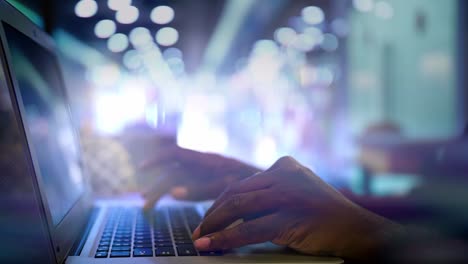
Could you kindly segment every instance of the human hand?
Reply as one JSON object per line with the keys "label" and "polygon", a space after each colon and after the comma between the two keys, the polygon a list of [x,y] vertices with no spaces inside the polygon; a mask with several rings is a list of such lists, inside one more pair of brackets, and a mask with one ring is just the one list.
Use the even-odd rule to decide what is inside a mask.
{"label": "human hand", "polygon": [[[229,249],[251,244],[271,241],[276,244],[287,246],[300,252],[308,254],[338,256],[348,258],[359,258],[363,256],[369,257],[383,242],[386,232],[398,229],[397,225],[387,220],[369,212],[353,203],[318,177],[310,170],[288,156],[280,159],[269,169],[233,184],[219,197],[208,211],[199,227],[194,232],[193,237],[195,245],[199,250]],[[244,219],[243,223],[233,227],[224,229],[239,219]]]}
{"label": "human hand", "polygon": [[231,183],[247,177],[260,170],[240,161],[222,156],[217,154],[199,152],[175,146],[171,146],[160,150],[153,158],[145,162],[142,166],[143,170],[151,168],[162,168],[163,173],[156,175],[156,180],[148,189],[143,192],[146,201],[145,208],[151,208],[162,196],[168,192],[176,199],[195,200],[199,200],[214,199]]}

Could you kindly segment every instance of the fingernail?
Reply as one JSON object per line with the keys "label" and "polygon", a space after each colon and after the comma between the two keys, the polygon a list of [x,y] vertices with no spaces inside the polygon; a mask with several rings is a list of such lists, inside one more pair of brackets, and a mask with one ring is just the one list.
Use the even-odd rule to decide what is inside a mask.
{"label": "fingernail", "polygon": [[211,239],[207,237],[202,237],[194,242],[195,247],[199,250],[208,250],[210,249]]}
{"label": "fingernail", "polygon": [[196,239],[200,237],[200,226],[198,226],[194,231],[192,235],[193,238]]}
{"label": "fingernail", "polygon": [[187,188],[183,187],[173,187],[171,191],[171,195],[176,198],[181,199],[187,197],[188,192]]}

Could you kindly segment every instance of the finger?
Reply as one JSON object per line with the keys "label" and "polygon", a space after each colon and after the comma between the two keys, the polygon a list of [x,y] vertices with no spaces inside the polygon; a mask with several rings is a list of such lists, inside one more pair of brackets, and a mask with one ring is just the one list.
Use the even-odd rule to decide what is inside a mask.
{"label": "finger", "polygon": [[215,181],[211,183],[206,184],[202,181],[190,182],[183,185],[179,185],[171,189],[170,193],[175,199],[182,200],[198,201],[203,200],[208,200],[217,197],[224,187],[224,182],[219,181]]}
{"label": "finger", "polygon": [[149,210],[153,208],[155,203],[169,190],[173,187],[174,183],[173,184],[173,179],[167,175],[158,178],[152,188],[145,196],[145,201],[144,210]]}
{"label": "finger", "polygon": [[[242,219],[249,216],[265,212],[270,212],[278,207],[280,203],[278,196],[269,189],[261,190],[252,192],[233,195],[226,200],[215,210],[203,220],[200,226],[200,237],[220,230],[232,224],[235,220]],[[199,237],[193,237],[196,239]]]}
{"label": "finger", "polygon": [[231,184],[220,196],[213,204],[206,213],[205,216],[207,216],[212,213],[215,209],[231,196],[235,194],[250,192],[270,188],[273,184],[274,175],[279,172],[276,170],[268,171],[257,173],[252,176],[235,183]]}
{"label": "finger", "polygon": [[271,214],[254,220],[242,223],[232,228],[217,232],[201,238],[195,241],[194,244],[197,249],[203,251],[235,248],[250,244],[260,243],[273,240],[276,236],[277,230],[279,230],[278,226],[278,221],[276,221],[278,217],[276,214]]}
{"label": "finger", "polygon": [[290,156],[284,156],[277,160],[270,168],[265,171],[269,171],[274,170],[281,168],[285,168],[289,167],[293,165],[299,165],[299,162],[298,164],[297,160]]}
{"label": "finger", "polygon": [[[177,169],[179,168],[175,169],[171,169],[159,172],[157,177],[153,177],[152,179],[147,179],[151,181],[146,182],[143,190],[141,192],[144,198],[146,198],[150,196],[153,196],[154,192],[154,189],[158,187],[157,186],[161,184],[161,181],[165,181],[166,177],[171,179],[170,180],[172,184],[171,188],[181,183],[186,182],[187,177],[188,179],[188,174],[182,169]],[[165,190],[168,191],[169,189]],[[164,179],[159,179],[162,178]]]}
{"label": "finger", "polygon": [[188,162],[193,162],[197,160],[200,154],[199,152],[174,146],[175,147],[165,148],[160,152],[156,154],[156,156],[143,162],[139,167],[142,170],[144,170],[154,166],[160,166],[161,164],[165,164],[172,161],[183,162],[181,163]]}

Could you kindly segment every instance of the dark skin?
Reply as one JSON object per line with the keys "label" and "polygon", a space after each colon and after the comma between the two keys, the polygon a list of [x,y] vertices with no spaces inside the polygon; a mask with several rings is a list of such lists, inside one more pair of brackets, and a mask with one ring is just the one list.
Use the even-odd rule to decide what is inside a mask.
{"label": "dark skin", "polygon": [[[163,156],[158,157],[149,163],[153,166],[174,160],[181,163],[177,167],[177,177],[167,182],[154,193],[148,194],[147,207],[151,207],[168,189],[176,198],[185,199],[213,198],[208,196],[221,193],[207,213],[199,227],[193,232],[194,245],[199,250],[211,250],[237,248],[245,245],[270,241],[276,244],[286,246],[306,254],[336,256],[351,259],[372,259],[380,249],[384,248],[394,235],[402,232],[402,227],[362,208],[348,199],[317,176],[309,169],[303,166],[291,157],[283,157],[264,172],[239,161],[212,154],[208,154],[182,149],[177,147]],[[205,181],[197,179],[186,182],[190,184],[180,185],[179,177],[189,177],[191,172],[204,172]],[[204,186],[212,179],[216,184],[207,186],[209,192],[202,196]],[[238,219],[243,219],[242,223],[230,228],[225,229]]]}

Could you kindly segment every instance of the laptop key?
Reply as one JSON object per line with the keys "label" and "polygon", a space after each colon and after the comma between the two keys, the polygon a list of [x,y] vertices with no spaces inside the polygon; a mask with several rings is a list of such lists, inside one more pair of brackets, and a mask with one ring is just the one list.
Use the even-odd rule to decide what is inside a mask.
{"label": "laptop key", "polygon": [[163,242],[161,243],[155,243],[155,247],[172,247],[172,242]]}
{"label": "laptop key", "polygon": [[106,251],[106,253],[109,249],[109,247],[107,246],[101,246],[97,248],[98,253],[99,252],[102,251]]}
{"label": "laptop key", "polygon": [[110,244],[110,242],[106,241],[108,242],[102,242],[98,245],[101,246],[109,246]]}
{"label": "laptop key", "polygon": [[171,247],[158,247],[160,248],[156,248],[156,256],[175,256],[175,253],[173,248]]}
{"label": "laptop key", "polygon": [[110,255],[111,259],[113,257],[130,257],[130,251],[112,251]]}
{"label": "laptop key", "polygon": [[181,256],[196,256],[198,255],[194,247],[192,246],[178,246],[177,249],[178,255]]}
{"label": "laptop key", "polygon": [[138,257],[153,256],[153,251],[151,247],[149,248],[138,248],[134,249],[133,254],[134,257]]}
{"label": "laptop key", "polygon": [[107,258],[108,252],[107,254],[107,250],[106,252],[98,252],[95,254],[95,258]]}
{"label": "laptop key", "polygon": [[221,251],[199,251],[200,256],[222,256],[223,254],[223,252]]}
{"label": "laptop key", "polygon": [[154,242],[158,243],[162,243],[169,242],[170,244],[171,240],[170,237],[166,238],[156,238],[155,237]]}
{"label": "laptop key", "polygon": [[152,246],[152,244],[150,243],[146,244],[134,244],[134,248],[151,248]]}
{"label": "laptop key", "polygon": [[111,249],[111,251],[130,251],[130,246],[113,246]]}
{"label": "laptop key", "polygon": [[113,243],[113,246],[118,246],[116,247],[125,246],[130,246],[130,243],[128,242],[116,242],[118,243]]}
{"label": "laptop key", "polygon": [[177,245],[192,245],[193,243],[193,241],[191,240],[176,240],[175,243]]}

